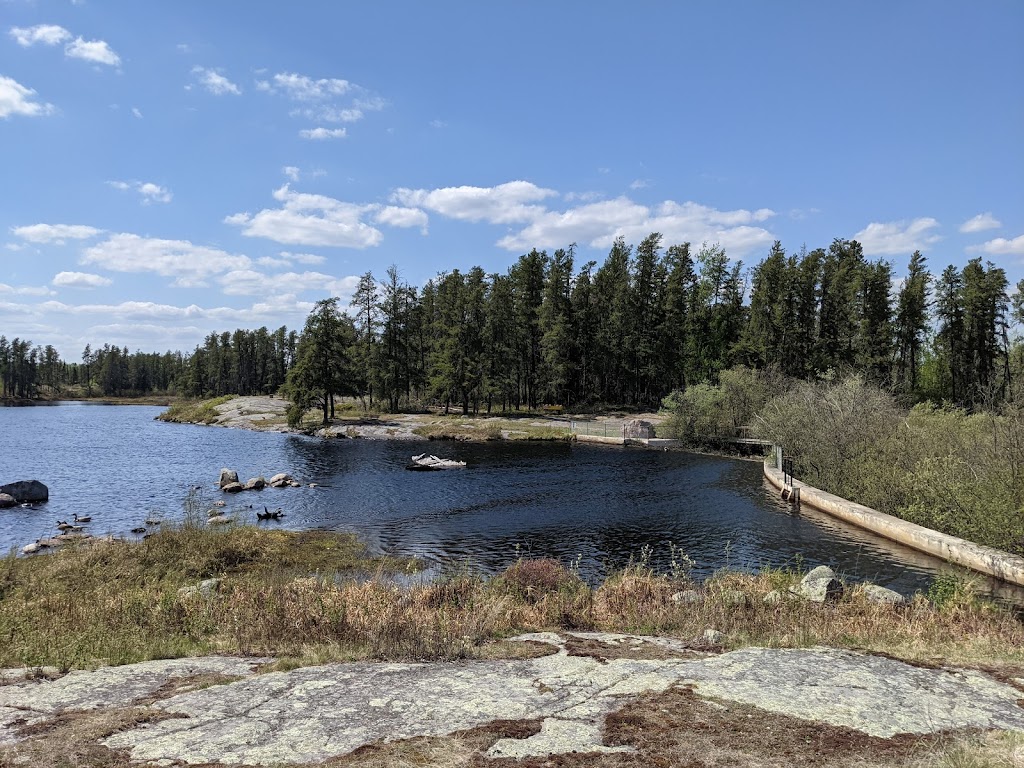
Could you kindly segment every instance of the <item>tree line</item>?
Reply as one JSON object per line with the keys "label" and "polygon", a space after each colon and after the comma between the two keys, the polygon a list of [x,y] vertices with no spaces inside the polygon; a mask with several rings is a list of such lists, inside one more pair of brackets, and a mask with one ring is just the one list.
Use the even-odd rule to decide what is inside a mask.
{"label": "tree line", "polygon": [[191,353],[146,354],[108,346],[84,351],[81,362],[63,362],[52,348],[0,337],[0,394],[27,398],[73,385],[110,395],[161,392],[197,397],[286,391],[295,402],[321,409],[328,419],[335,396],[359,397],[370,407],[391,410],[433,404],[468,412],[535,408],[546,404],[580,408],[606,404],[654,408],[670,393],[701,382],[716,383],[721,372],[739,364],[809,380],[831,371],[855,370],[909,404],[923,400],[975,407],[1000,401],[1022,365],[1022,347],[1010,339],[1010,324],[1022,318],[1020,290],[1011,304],[1005,271],[977,258],[933,276],[919,251],[910,258],[906,277],[896,283],[891,262],[867,259],[858,241],[837,239],[828,247],[788,254],[778,241],[752,270],[730,260],[721,245],[665,244],[655,232],[634,247],[619,237],[601,264],[591,260],[577,267],[576,247],[526,253],[503,273],[486,274],[482,268],[443,271],[420,288],[407,283],[393,266],[380,281],[370,271],[363,275],[348,307],[335,297],[317,303],[300,334],[284,327],[209,334]]}

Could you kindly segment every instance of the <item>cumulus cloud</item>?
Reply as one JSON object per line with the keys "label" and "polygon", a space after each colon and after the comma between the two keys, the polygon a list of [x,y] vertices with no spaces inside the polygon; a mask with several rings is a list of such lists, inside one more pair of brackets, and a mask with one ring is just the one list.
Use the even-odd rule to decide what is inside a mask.
{"label": "cumulus cloud", "polygon": [[136,273],[155,273],[162,276],[175,278],[173,285],[180,287],[202,286],[212,276],[228,271],[248,268],[251,263],[247,256],[230,254],[219,249],[196,245],[188,241],[151,238],[144,238],[133,234],[122,233],[114,235],[84,251],[81,263],[98,265],[110,271]]}
{"label": "cumulus cloud", "polygon": [[123,181],[109,181],[108,185],[123,191],[134,190],[139,194],[142,205],[149,205],[153,203],[170,203],[173,197],[173,193],[167,188],[151,182],[145,182],[133,181],[129,182]]}
{"label": "cumulus cloud", "polygon": [[294,253],[283,251],[278,255],[282,258],[285,258],[298,263],[309,265],[318,265],[326,262],[326,258],[319,255],[307,253]]}
{"label": "cumulus cloud", "polygon": [[497,246],[513,251],[525,250],[534,247],[549,248],[577,242],[600,248],[608,247],[619,236],[634,242],[655,231],[661,232],[669,242],[719,242],[734,255],[742,255],[754,249],[771,243],[775,237],[759,225],[776,215],[769,209],[723,211],[691,202],[666,201],[652,208],[625,197],[590,202],[591,196],[572,195],[568,201],[583,200],[584,204],[559,211],[548,209],[543,201],[558,195],[555,191],[519,180],[492,187],[453,187],[431,190],[398,189],[391,196],[392,200],[413,209],[424,209],[458,220],[496,224],[521,224],[522,228],[499,239]]}
{"label": "cumulus cloud", "polygon": [[960,233],[974,233],[996,228],[1001,227],[1001,222],[997,220],[991,212],[984,212],[975,216],[963,223],[959,229]]}
{"label": "cumulus cloud", "polygon": [[78,37],[65,46],[65,55],[70,58],[74,58],[108,66],[118,66],[122,63],[120,58],[104,40],[85,41],[82,37]]}
{"label": "cumulus cloud", "polygon": [[320,291],[331,292],[344,285],[339,279],[323,273],[307,271],[302,273],[290,272],[267,275],[251,269],[229,272],[217,279],[226,295],[271,295],[283,292],[293,294],[297,294],[307,291]]}
{"label": "cumulus cloud", "polygon": [[44,103],[34,100],[36,91],[21,84],[11,78],[0,75],[0,118],[7,118],[12,115],[37,116],[51,114],[55,109],[52,104]]}
{"label": "cumulus cloud", "polygon": [[71,239],[77,240],[88,239],[100,234],[102,230],[89,226],[82,225],[48,224],[41,223],[32,225],[11,228],[11,232],[16,236],[24,240],[35,243],[54,243],[60,245]]}
{"label": "cumulus cloud", "polygon": [[61,287],[85,288],[89,289],[107,286],[111,284],[113,280],[95,274],[70,271],[63,271],[56,274],[52,281],[52,285]]}
{"label": "cumulus cloud", "polygon": [[968,250],[974,252],[982,252],[994,255],[1005,255],[1024,256],[1024,234],[1011,239],[998,238],[988,241],[983,244],[969,247]]}
{"label": "cumulus cloud", "polygon": [[420,209],[395,206],[385,206],[376,213],[374,220],[378,223],[400,228],[419,227],[423,234],[427,234],[428,218],[426,213]]}
{"label": "cumulus cloud", "polygon": [[854,239],[861,243],[865,254],[869,256],[882,255],[909,254],[916,250],[925,250],[943,238],[932,231],[939,226],[939,222],[933,218],[924,217],[908,221],[900,221],[884,223],[873,222],[854,235]]}
{"label": "cumulus cloud", "polygon": [[485,221],[492,223],[516,223],[532,221],[546,211],[538,202],[558,194],[554,190],[544,189],[526,181],[517,180],[492,187],[465,186],[441,188],[432,190],[399,188],[391,196],[392,202],[402,203],[405,207],[425,209],[439,213],[449,218],[474,222]]}
{"label": "cumulus cloud", "polygon": [[347,134],[346,128],[329,129],[324,127],[319,127],[312,129],[305,129],[298,131],[301,138],[313,140],[323,140],[345,138]]}
{"label": "cumulus cloud", "polygon": [[224,95],[229,94],[240,95],[242,91],[238,86],[216,70],[198,66],[192,68],[192,72],[199,84],[203,86],[209,93],[216,95]]}
{"label": "cumulus cloud", "polygon": [[316,79],[294,73],[277,73],[269,80],[257,81],[257,90],[273,93],[280,92],[292,99],[299,101],[320,101],[349,93],[354,88],[353,84],[346,80],[334,78]]}
{"label": "cumulus cloud", "polygon": [[288,178],[292,181],[298,181],[300,177],[300,168],[293,166],[286,166],[282,168],[282,173]]}
{"label": "cumulus cloud", "polygon": [[59,25],[41,24],[27,28],[13,27],[9,30],[9,34],[21,47],[29,47],[37,43],[50,46],[56,45],[70,39],[73,35],[67,30]]}
{"label": "cumulus cloud", "polygon": [[342,247],[361,249],[379,244],[383,236],[379,230],[362,221],[362,217],[376,210],[378,206],[347,203],[326,196],[296,193],[286,184],[273,193],[274,198],[283,204],[279,209],[264,209],[255,214],[239,213],[226,218],[225,223],[242,227],[242,235],[267,238],[283,244]]}
{"label": "cumulus cloud", "polygon": [[5,294],[31,296],[43,296],[50,295],[54,293],[51,289],[45,286],[12,286],[4,283],[0,283],[0,295]]}

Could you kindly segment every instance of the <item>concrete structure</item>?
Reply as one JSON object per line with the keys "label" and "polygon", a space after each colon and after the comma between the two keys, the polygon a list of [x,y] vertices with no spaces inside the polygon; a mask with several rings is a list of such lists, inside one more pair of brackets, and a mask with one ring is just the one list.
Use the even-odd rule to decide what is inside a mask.
{"label": "concrete structure", "polygon": [[1024,585],[1024,559],[1009,553],[935,531],[847,500],[813,487],[794,479],[787,485],[784,474],[775,462],[782,452],[777,449],[774,457],[764,462],[764,476],[777,488],[795,495],[801,504],[808,504],[833,516],[920,551],[941,559],[997,578],[1015,584]]}

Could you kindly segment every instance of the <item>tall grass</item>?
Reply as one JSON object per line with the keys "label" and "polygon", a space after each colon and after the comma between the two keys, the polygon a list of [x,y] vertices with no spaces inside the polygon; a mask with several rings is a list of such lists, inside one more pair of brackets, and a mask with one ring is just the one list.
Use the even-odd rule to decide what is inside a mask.
{"label": "tall grass", "polygon": [[[954,661],[1024,664],[1024,627],[1011,613],[957,593],[938,608],[921,595],[905,609],[872,604],[854,587],[837,605],[821,606],[791,598],[774,605],[762,600],[771,589],[783,589],[800,576],[794,572],[770,572],[758,576],[723,573],[698,586],[680,574],[656,574],[642,562],[623,570],[595,589],[555,561],[522,560],[490,579],[467,572],[430,582],[410,584],[394,575],[416,567],[412,562],[368,557],[354,537],[320,532],[293,533],[241,527],[219,532],[193,527],[163,532],[139,543],[98,542],[34,558],[9,557],[0,562],[0,666],[54,665],[64,669],[215,652],[272,655],[291,665],[342,659],[454,659],[490,654],[488,642],[526,631],[570,629],[667,634],[699,643],[706,628],[724,632],[728,646],[754,645],[783,647],[823,644],[885,652],[912,659],[941,657]],[[208,597],[178,591],[212,576],[223,580]],[[694,589],[697,599],[679,600],[679,591]]]}

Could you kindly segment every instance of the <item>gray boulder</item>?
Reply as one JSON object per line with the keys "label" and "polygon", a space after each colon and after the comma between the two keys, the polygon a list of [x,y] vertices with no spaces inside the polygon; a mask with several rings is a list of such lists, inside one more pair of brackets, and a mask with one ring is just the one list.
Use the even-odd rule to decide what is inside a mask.
{"label": "gray boulder", "polygon": [[782,593],[778,590],[772,590],[766,594],[763,599],[763,603],[770,605],[776,605],[781,603],[784,599]]}
{"label": "gray boulder", "polygon": [[234,481],[236,482],[230,482],[222,486],[222,491],[229,493],[236,493],[240,492],[244,490],[244,486],[240,482]]}
{"label": "gray boulder", "polygon": [[36,480],[23,480],[4,485],[0,485],[0,492],[12,496],[18,503],[27,502],[43,502],[47,501],[49,495],[47,486]]}
{"label": "gray boulder", "polygon": [[705,630],[701,638],[702,642],[707,645],[720,645],[725,639],[725,635],[721,632],[713,628]]}
{"label": "gray boulder", "polygon": [[185,599],[189,599],[197,597],[201,597],[205,599],[210,599],[218,589],[222,579],[213,578],[202,581],[197,585],[184,587],[180,588],[177,593],[180,598]]}
{"label": "gray boulder", "polygon": [[844,595],[844,586],[832,569],[827,566],[818,566],[806,575],[794,592],[799,596],[809,601],[821,603],[838,601]]}
{"label": "gray boulder", "polygon": [[270,480],[268,484],[273,487],[278,488],[285,487],[296,481],[287,473],[280,473],[273,476]]}
{"label": "gray boulder", "polygon": [[261,476],[257,477],[251,478],[245,483],[244,488],[246,490],[263,490],[266,486],[266,480]]}
{"label": "gray boulder", "polygon": [[690,604],[696,604],[702,602],[703,598],[698,590],[689,589],[672,594],[670,599],[673,603]]}
{"label": "gray boulder", "polygon": [[228,485],[232,483],[239,483],[239,478],[237,472],[226,468],[221,468],[218,484],[221,489],[223,489]]}
{"label": "gray boulder", "polygon": [[862,588],[864,596],[869,602],[882,604],[897,605],[904,605],[907,601],[903,595],[890,589],[873,584],[864,584]]}
{"label": "gray boulder", "polygon": [[17,499],[13,496],[9,494],[5,493],[0,493],[0,509],[12,507],[17,505]]}

